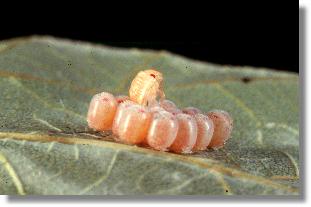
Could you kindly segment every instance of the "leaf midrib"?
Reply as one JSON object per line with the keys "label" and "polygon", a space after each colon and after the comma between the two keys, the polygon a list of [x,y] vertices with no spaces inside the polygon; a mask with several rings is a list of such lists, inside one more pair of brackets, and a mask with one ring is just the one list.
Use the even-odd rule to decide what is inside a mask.
{"label": "leaf midrib", "polygon": [[255,182],[260,184],[269,186],[273,188],[286,190],[290,192],[298,192],[298,188],[283,185],[265,178],[251,174],[232,168],[223,165],[216,160],[196,157],[190,156],[185,156],[171,153],[156,151],[140,147],[121,144],[119,143],[90,139],[80,138],[76,136],[51,136],[44,134],[30,134],[10,132],[0,132],[0,139],[11,139],[31,141],[40,142],[56,142],[64,144],[68,144],[89,145],[106,148],[116,149],[121,150],[121,149],[133,152],[145,154],[151,154],[155,156],[159,156],[165,159],[172,159],[172,160],[185,162],[192,165],[196,165],[197,167],[211,171],[215,171],[221,174],[239,179],[244,179],[251,180]]}

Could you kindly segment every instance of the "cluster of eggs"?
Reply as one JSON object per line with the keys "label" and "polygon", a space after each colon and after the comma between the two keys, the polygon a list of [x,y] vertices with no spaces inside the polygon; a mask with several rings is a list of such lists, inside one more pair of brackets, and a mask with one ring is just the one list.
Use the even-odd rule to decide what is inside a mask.
{"label": "cluster of eggs", "polygon": [[[132,144],[145,146],[147,145],[154,149],[162,151],[171,151],[177,153],[190,153],[212,148],[216,149],[222,147],[230,136],[232,129],[233,120],[227,112],[220,110],[214,110],[207,113],[203,113],[198,109],[193,107],[189,107],[182,109],[178,109],[172,101],[166,99],[162,87],[162,74],[154,70],[147,70],[139,72],[132,83],[130,89],[130,96],[115,96],[107,92],[103,92],[94,96],[91,101],[87,117],[89,127],[97,131],[101,131],[112,130],[116,141],[128,144]],[[156,99],[158,95],[162,98],[159,100]]]}

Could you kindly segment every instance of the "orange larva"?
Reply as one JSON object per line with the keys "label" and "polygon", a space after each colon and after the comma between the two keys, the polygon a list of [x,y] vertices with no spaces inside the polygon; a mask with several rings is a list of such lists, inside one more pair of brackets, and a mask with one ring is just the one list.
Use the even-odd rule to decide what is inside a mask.
{"label": "orange larva", "polygon": [[130,87],[129,92],[130,99],[135,102],[142,105],[153,104],[151,103],[155,102],[158,96],[163,99],[165,95],[163,91],[162,84],[163,78],[162,73],[152,69],[141,71],[140,71],[133,80]]}
{"label": "orange larva", "polygon": [[[87,119],[89,127],[97,131],[112,130],[116,141],[128,144],[148,145],[151,148],[162,151],[171,151],[177,153],[190,153],[204,150],[207,148],[217,149],[223,146],[230,136],[233,128],[233,120],[227,112],[219,110],[214,110],[204,114],[198,109],[193,107],[188,107],[181,110],[171,101],[164,99],[164,93],[162,89],[162,74],[154,70],[146,70],[138,73],[132,83],[130,90],[130,96],[121,95],[114,97],[112,94],[104,92],[96,95],[92,98],[89,108]],[[161,99],[158,102],[157,98],[159,95]]]}

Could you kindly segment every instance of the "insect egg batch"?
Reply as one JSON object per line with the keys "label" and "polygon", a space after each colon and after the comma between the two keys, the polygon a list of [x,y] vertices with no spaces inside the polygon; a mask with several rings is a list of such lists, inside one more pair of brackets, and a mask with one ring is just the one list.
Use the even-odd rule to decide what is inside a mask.
{"label": "insect egg batch", "polygon": [[[231,117],[227,112],[219,110],[215,110],[205,113],[194,107],[188,107],[180,110],[172,101],[165,99],[165,95],[162,89],[162,74],[154,70],[146,70],[139,73],[132,82],[130,90],[130,96],[115,96],[109,93],[103,92],[94,96],[91,101],[87,117],[89,127],[97,131],[101,131],[112,130],[116,141],[128,144],[132,144],[144,146],[148,146],[156,150],[165,151],[171,151],[177,153],[190,153],[208,149],[209,148],[221,148],[229,138],[232,130],[233,122]],[[157,96],[161,97],[158,102]]]}

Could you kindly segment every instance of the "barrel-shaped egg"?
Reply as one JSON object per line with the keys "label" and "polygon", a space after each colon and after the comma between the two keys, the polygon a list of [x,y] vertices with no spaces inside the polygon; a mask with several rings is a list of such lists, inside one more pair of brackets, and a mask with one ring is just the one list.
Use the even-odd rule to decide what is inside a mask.
{"label": "barrel-shaped egg", "polygon": [[117,110],[113,124],[113,132],[116,137],[118,141],[129,144],[139,144],[143,142],[147,135],[151,120],[152,116],[148,108],[141,105],[136,104],[130,101],[125,101],[119,105],[118,110]]}
{"label": "barrel-shaped egg", "polygon": [[208,116],[198,113],[194,115],[194,117],[196,121],[198,129],[196,143],[194,147],[193,146],[193,151],[199,151],[206,150],[207,147],[210,143],[211,142],[214,131],[214,126],[213,122]]}
{"label": "barrel-shaped egg", "polygon": [[197,133],[198,129],[197,128],[197,124],[195,118],[190,115],[189,115],[181,113],[176,115],[178,122],[179,127],[176,138],[173,143],[168,150],[178,153],[191,153],[197,139]]}
{"label": "barrel-shaped egg", "polygon": [[154,109],[154,111],[152,115],[152,119],[146,140],[147,140],[147,144],[154,149],[162,151],[167,151],[168,147],[170,147],[176,138],[178,130],[178,122],[176,117],[170,113],[162,109],[162,110],[158,108],[159,109]]}
{"label": "barrel-shaped egg", "polygon": [[202,113],[201,110],[197,109],[199,108],[191,107],[187,107],[183,109],[182,108],[182,112],[186,114],[193,115],[200,113]]}
{"label": "barrel-shaped egg", "polygon": [[90,103],[88,112],[87,117],[88,126],[96,131],[111,130],[113,121],[114,119],[118,104],[115,98],[112,94],[105,92],[104,92],[94,95]]}
{"label": "barrel-shaped egg", "polygon": [[174,102],[171,101],[167,99],[163,99],[165,100],[160,100],[159,104],[162,108],[171,113],[174,115],[181,113],[183,112],[179,109],[177,107]]}
{"label": "barrel-shaped egg", "polygon": [[214,131],[211,142],[210,143],[208,147],[211,148],[216,149],[221,148],[230,137],[232,131],[233,125],[233,121],[231,117],[227,112],[220,110],[214,110],[207,113],[208,117],[213,121],[214,125]]}

